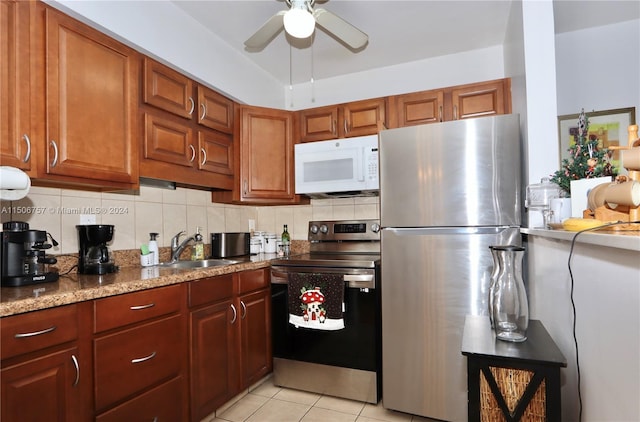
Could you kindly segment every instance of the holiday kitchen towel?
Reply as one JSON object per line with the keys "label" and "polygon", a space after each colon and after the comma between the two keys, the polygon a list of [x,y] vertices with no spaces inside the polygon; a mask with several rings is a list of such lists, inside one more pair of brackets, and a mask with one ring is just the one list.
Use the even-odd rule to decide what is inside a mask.
{"label": "holiday kitchen towel", "polygon": [[304,273],[290,273],[288,279],[288,291],[289,321],[293,326],[322,330],[339,330],[344,328],[343,310],[344,286],[343,276],[334,274]]}

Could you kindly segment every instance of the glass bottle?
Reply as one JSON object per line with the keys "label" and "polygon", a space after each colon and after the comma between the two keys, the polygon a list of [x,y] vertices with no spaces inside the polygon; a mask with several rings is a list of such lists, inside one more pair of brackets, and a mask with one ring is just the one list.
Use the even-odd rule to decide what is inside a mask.
{"label": "glass bottle", "polygon": [[490,276],[490,280],[488,292],[488,312],[490,320],[491,327],[494,328],[493,313],[493,295],[495,287],[497,277],[499,273],[500,269],[500,263],[497,251],[495,246],[489,246],[492,255],[493,261],[493,267],[492,272]]}
{"label": "glass bottle", "polygon": [[289,256],[290,252],[290,235],[288,231],[288,225],[284,223],[284,228],[281,237],[282,245],[283,249],[283,253],[285,256]]}
{"label": "glass bottle", "polygon": [[527,297],[522,275],[522,261],[525,249],[519,246],[507,245],[505,246],[494,246],[499,264],[499,270],[495,278],[495,284],[493,288],[492,312],[494,328],[498,339],[506,341],[517,342],[525,341],[529,317]]}

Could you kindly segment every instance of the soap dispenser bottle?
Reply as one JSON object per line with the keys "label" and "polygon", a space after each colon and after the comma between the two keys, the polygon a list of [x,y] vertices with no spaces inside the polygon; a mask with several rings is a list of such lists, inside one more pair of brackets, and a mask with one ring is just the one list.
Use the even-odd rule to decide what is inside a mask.
{"label": "soap dispenser bottle", "polygon": [[192,251],[191,258],[193,261],[205,259],[203,238],[200,232],[200,227],[197,227],[196,233],[194,237],[194,243],[192,247]]}
{"label": "soap dispenser bottle", "polygon": [[150,240],[148,246],[149,252],[153,253],[153,264],[158,266],[159,262],[159,250],[156,238],[157,238],[158,234],[159,233],[150,233]]}

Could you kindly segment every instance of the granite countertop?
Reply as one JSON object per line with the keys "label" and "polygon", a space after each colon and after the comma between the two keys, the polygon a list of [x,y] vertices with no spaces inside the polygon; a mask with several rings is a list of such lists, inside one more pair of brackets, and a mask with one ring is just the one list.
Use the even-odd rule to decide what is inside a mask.
{"label": "granite countertop", "polygon": [[120,268],[119,272],[103,275],[87,275],[72,273],[61,275],[59,280],[55,282],[38,284],[20,287],[1,287],[0,292],[0,317],[4,317],[17,314],[121,294],[180,283],[203,278],[243,271],[269,267],[271,260],[276,258],[276,254],[263,254],[252,256],[240,263],[215,267],[192,269],[176,269],[160,267],[140,267],[133,266]]}

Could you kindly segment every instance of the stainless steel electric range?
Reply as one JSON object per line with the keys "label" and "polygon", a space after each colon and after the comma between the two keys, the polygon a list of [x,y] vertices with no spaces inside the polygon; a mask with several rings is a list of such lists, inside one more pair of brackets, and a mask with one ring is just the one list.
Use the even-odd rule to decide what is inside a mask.
{"label": "stainless steel electric range", "polygon": [[[340,221],[313,221],[309,223],[308,239],[310,243],[310,253],[274,260],[271,269],[273,327],[274,381],[276,385],[373,403],[377,403],[381,397],[380,234],[379,220],[344,220]],[[292,302],[302,296],[300,291],[291,289],[289,285],[297,277],[303,277],[313,285],[315,281],[328,291],[339,291],[343,293],[341,315],[343,328],[327,330],[322,328],[310,328],[292,321]],[[321,322],[323,317],[322,310],[318,314]],[[309,313],[313,322],[315,314]],[[313,327],[323,327],[320,322]]]}

